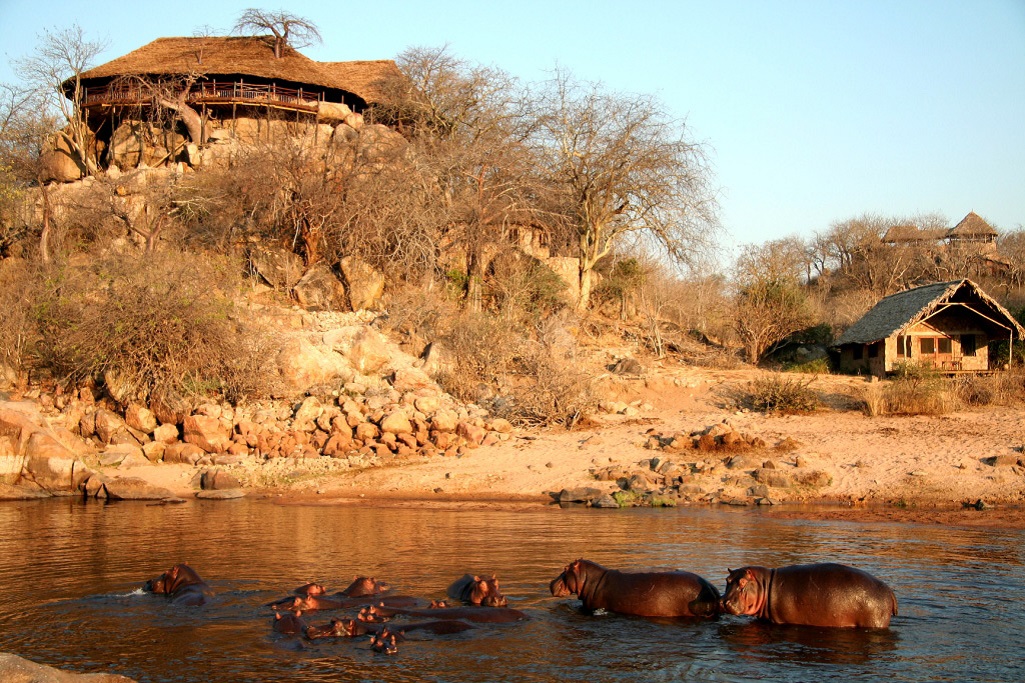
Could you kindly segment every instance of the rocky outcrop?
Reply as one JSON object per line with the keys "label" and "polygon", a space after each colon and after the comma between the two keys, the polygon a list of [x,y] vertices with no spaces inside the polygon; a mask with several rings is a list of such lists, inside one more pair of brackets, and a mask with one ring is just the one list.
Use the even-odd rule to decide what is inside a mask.
{"label": "rocky outcrop", "polygon": [[56,435],[39,415],[37,406],[29,403],[0,402],[0,483],[35,488],[55,494],[71,494],[82,481],[88,468],[78,458],[76,454],[60,442]]}
{"label": "rocky outcrop", "polygon": [[65,671],[31,661],[11,653],[0,653],[0,679],[6,683],[134,683],[134,680],[120,675],[104,673],[77,673]]}

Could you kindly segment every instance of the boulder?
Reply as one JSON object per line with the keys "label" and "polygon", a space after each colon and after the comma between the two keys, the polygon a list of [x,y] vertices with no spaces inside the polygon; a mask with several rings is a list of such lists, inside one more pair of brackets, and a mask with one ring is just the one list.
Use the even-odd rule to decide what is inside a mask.
{"label": "boulder", "polygon": [[54,135],[48,139],[40,156],[40,163],[42,167],[42,181],[66,183],[78,180],[84,176],[84,167],[76,154],[72,151],[70,146],[64,137],[60,135]]}
{"label": "boulder", "polygon": [[136,403],[130,403],[125,411],[125,421],[128,426],[145,434],[152,434],[157,427],[158,423],[155,415],[146,407]]}
{"label": "boulder", "polygon": [[149,404],[150,409],[161,424],[180,424],[191,411],[192,407],[189,401],[172,389],[166,388],[157,388],[151,393]]}
{"label": "boulder", "polygon": [[376,330],[370,327],[362,327],[357,331],[347,352],[350,363],[360,374],[371,374],[379,370],[389,362],[394,352],[383,336]]}
{"label": "boulder", "polygon": [[103,489],[108,499],[113,500],[161,500],[174,497],[173,493],[168,489],[150,484],[142,478],[134,477],[115,477],[103,483]]}
{"label": "boulder", "polygon": [[80,673],[68,672],[52,667],[36,663],[10,653],[0,653],[0,679],[6,683],[134,683],[133,679],[121,675],[102,673]]}
{"label": "boulder", "polygon": [[219,468],[205,471],[201,475],[200,487],[204,490],[217,490],[240,489],[241,484],[237,477]]}
{"label": "boulder", "polygon": [[322,121],[335,123],[344,122],[346,118],[353,114],[352,110],[345,104],[322,101],[317,105],[317,120]]}
{"label": "boulder", "polygon": [[604,492],[592,487],[579,487],[581,488],[564,489],[555,496],[557,503],[588,503],[598,499],[605,495]]}
{"label": "boulder", "polygon": [[207,453],[220,453],[226,451],[231,444],[230,431],[219,419],[200,415],[191,415],[183,421],[183,438],[186,443],[194,444]]}
{"label": "boulder", "polygon": [[330,268],[320,263],[311,267],[292,288],[292,293],[298,304],[308,310],[319,311],[348,311],[349,307],[344,285]]}
{"label": "boulder", "polygon": [[262,277],[268,284],[276,289],[285,290],[292,290],[303,276],[304,266],[302,258],[293,252],[278,248],[262,247],[253,247],[247,255],[252,269]]}
{"label": "boulder", "polygon": [[380,423],[381,432],[393,434],[411,434],[413,429],[408,416],[403,410],[396,410],[383,417]]}
{"label": "boulder", "polygon": [[343,356],[327,348],[316,346],[303,337],[297,337],[284,346],[278,353],[276,360],[280,377],[288,389],[296,391],[304,391],[311,386],[330,383],[337,379],[347,381],[355,375]]}
{"label": "boulder", "polygon": [[152,433],[152,437],[154,441],[166,444],[172,444],[178,441],[179,437],[179,432],[178,427],[174,424],[161,424],[154,429]]}
{"label": "boulder", "polygon": [[376,309],[384,293],[385,285],[385,277],[383,273],[372,266],[352,256],[346,256],[340,260],[339,267],[344,281],[349,303],[353,311]]}
{"label": "boulder", "polygon": [[163,456],[164,463],[177,463],[193,465],[201,459],[206,453],[198,445],[187,443],[174,443],[166,446]]}

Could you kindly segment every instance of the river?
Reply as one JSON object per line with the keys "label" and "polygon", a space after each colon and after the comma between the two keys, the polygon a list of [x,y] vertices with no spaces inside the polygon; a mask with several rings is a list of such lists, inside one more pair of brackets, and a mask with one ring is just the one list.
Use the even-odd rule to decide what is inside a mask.
{"label": "river", "polygon": [[[0,504],[0,649],[46,664],[83,672],[110,671],[144,682],[273,681],[565,681],[572,682],[885,680],[890,681],[1025,681],[1021,652],[1025,623],[1025,532],[872,522],[781,520],[754,509],[558,509],[475,510],[343,505],[280,505],[270,500],[198,501],[182,505],[106,504],[62,499]],[[728,567],[836,561],[863,568],[888,583],[897,595],[901,611],[886,631],[870,631],[771,626],[733,615],[711,620],[659,620],[580,613],[577,598],[553,599],[547,585],[567,563],[580,556],[620,570],[683,569],[705,576],[722,590]],[[269,603],[312,579],[341,591],[357,572],[389,581],[396,593],[428,598],[442,597],[448,584],[466,572],[496,574],[511,605],[531,616],[525,623],[487,625],[458,635],[409,637],[394,656],[374,653],[367,638],[307,641],[272,632]],[[144,581],[178,562],[188,562],[217,593],[205,607],[179,607],[139,590]],[[310,623],[327,623],[332,613],[310,613]]]}

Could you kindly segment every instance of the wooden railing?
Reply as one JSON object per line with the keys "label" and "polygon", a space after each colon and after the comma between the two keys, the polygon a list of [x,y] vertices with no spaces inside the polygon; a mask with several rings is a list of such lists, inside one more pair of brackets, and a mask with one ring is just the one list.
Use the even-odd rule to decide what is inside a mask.
{"label": "wooden railing", "polygon": [[[287,88],[271,84],[252,84],[241,82],[228,82],[204,81],[194,84],[189,90],[185,100],[191,104],[214,104],[237,103],[243,104],[280,106],[316,112],[318,102],[325,100],[324,93],[316,90]],[[84,89],[83,106],[87,107],[107,104],[116,105],[145,105],[153,100],[154,90],[137,85],[110,85],[102,87]]]}

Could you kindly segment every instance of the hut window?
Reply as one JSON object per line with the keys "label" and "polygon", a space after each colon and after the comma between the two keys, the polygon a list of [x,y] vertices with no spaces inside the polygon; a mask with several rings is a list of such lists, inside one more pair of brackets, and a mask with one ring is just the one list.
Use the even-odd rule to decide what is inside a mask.
{"label": "hut window", "polygon": [[896,340],[897,350],[897,357],[905,357],[906,353],[906,336],[898,336]]}
{"label": "hut window", "polygon": [[947,337],[943,337],[938,339],[938,353],[941,354],[948,354],[948,355],[952,353],[952,340]]}
{"label": "hut window", "polygon": [[930,337],[924,337],[920,339],[920,350],[923,355],[931,355],[935,354],[935,339]]}
{"label": "hut window", "polygon": [[861,360],[863,357],[864,349],[863,345],[857,344],[859,345],[854,345],[852,351],[854,360]]}
{"label": "hut window", "polygon": [[963,334],[960,338],[961,350],[963,356],[976,356],[976,337],[972,334]]}
{"label": "hut window", "polygon": [[868,346],[868,358],[877,358],[879,355],[879,343],[873,343]]}

